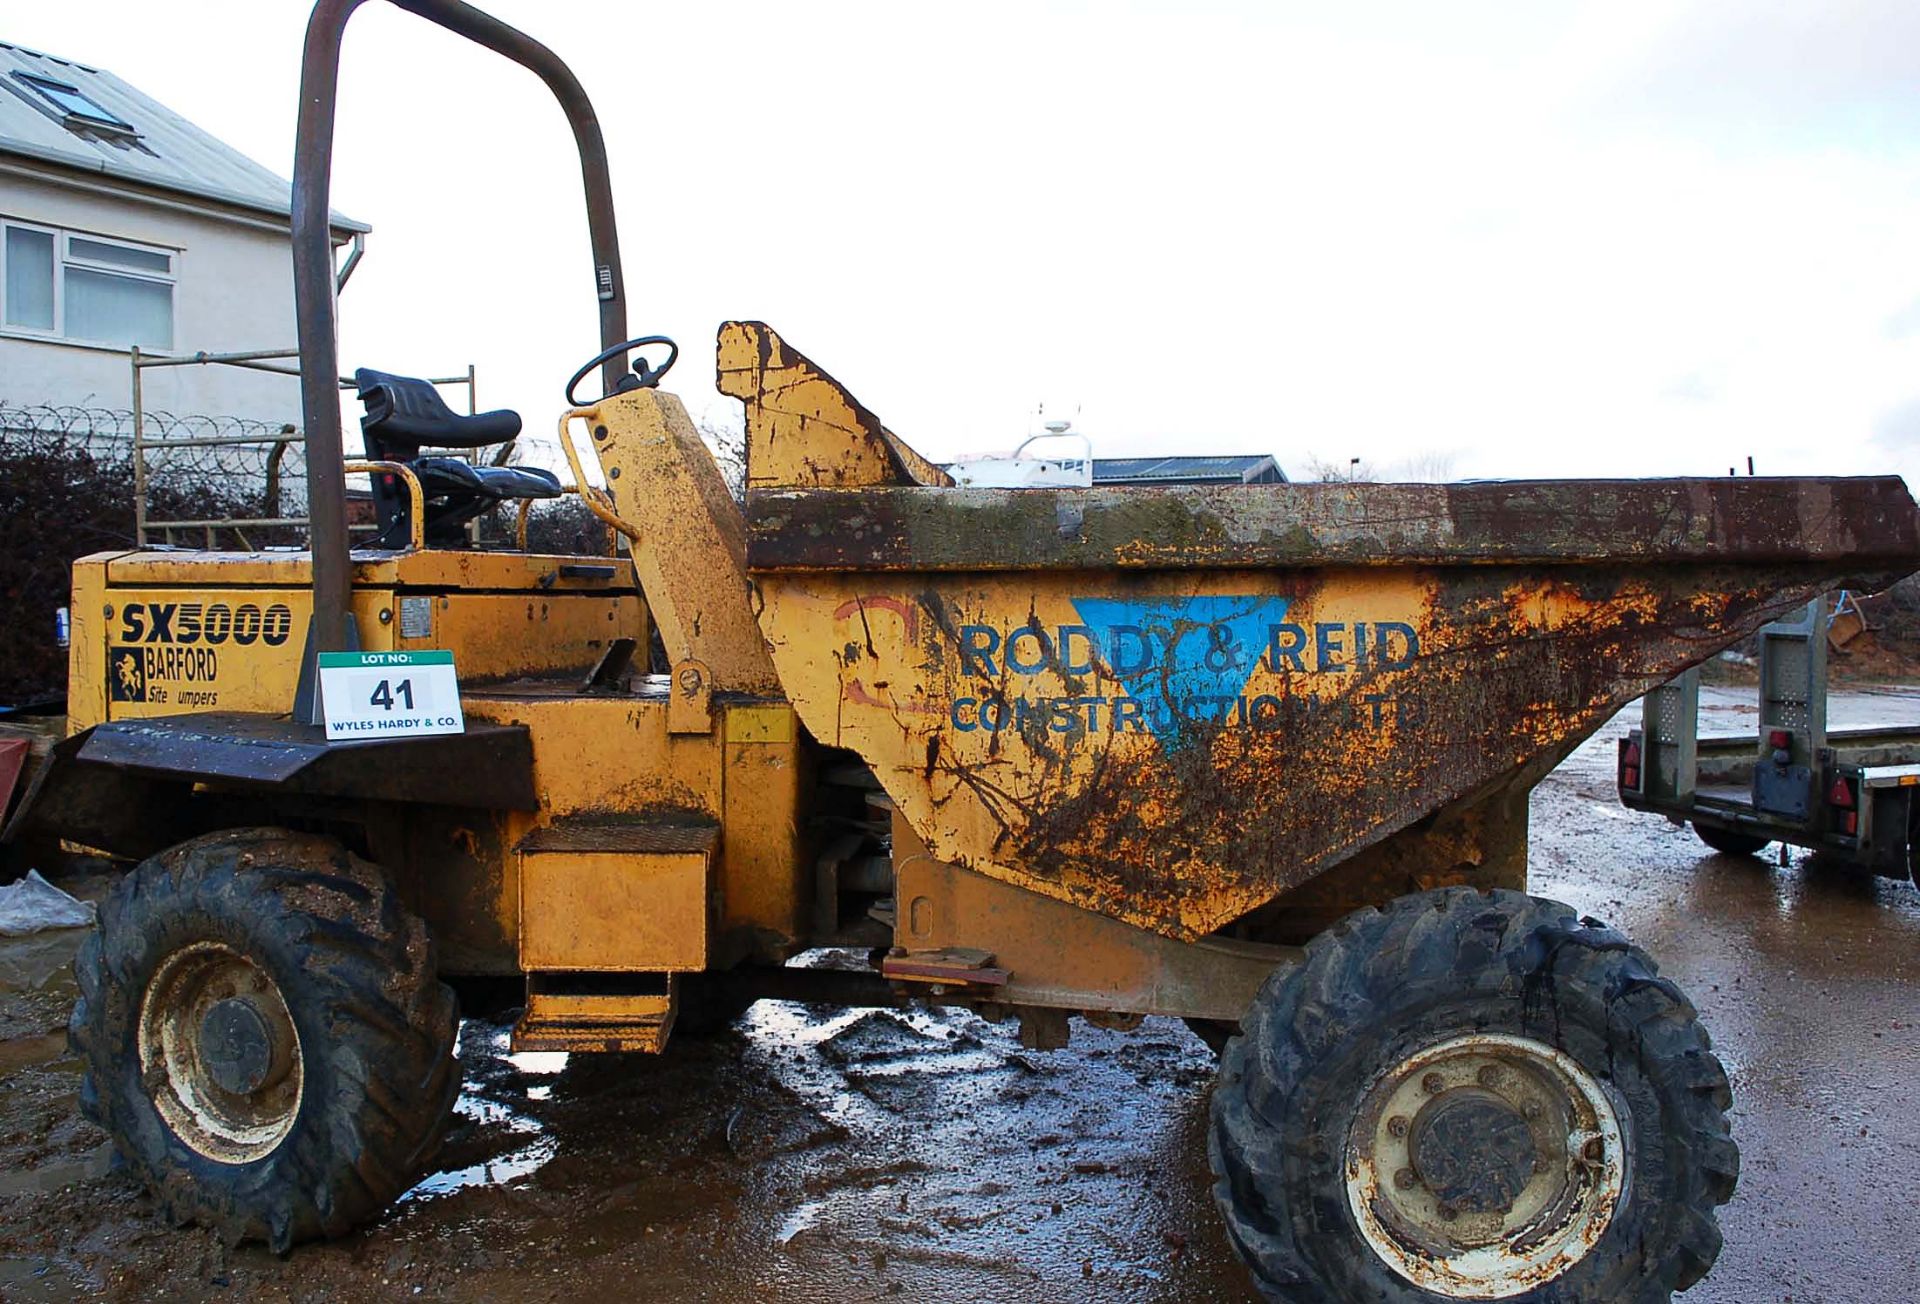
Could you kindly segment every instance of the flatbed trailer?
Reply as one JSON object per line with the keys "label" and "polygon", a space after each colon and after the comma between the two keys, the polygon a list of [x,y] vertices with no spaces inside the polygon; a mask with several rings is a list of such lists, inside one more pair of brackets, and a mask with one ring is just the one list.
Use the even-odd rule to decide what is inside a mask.
{"label": "flatbed trailer", "polygon": [[1731,854],[1754,854],[1775,843],[1801,846],[1884,877],[1915,881],[1920,816],[1920,724],[1828,729],[1827,601],[1815,598],[1797,617],[1768,624],[1759,633],[1759,721],[1754,733],[1700,735],[1699,727],[1700,670],[1693,667],[1644,697],[1642,724],[1618,744],[1617,782],[1622,803],[1630,808],[1660,813],[1676,824],[1690,824],[1709,848]]}

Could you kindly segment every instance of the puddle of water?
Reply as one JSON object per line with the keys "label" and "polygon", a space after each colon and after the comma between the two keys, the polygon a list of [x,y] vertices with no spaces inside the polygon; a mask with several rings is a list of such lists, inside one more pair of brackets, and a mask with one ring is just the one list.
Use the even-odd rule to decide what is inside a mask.
{"label": "puddle of water", "polygon": [[775,1236],[775,1244],[786,1245],[798,1235],[812,1226],[826,1207],[826,1200],[809,1200],[792,1210],[783,1220]]}
{"label": "puddle of water", "polygon": [[552,1159],[557,1151],[557,1143],[550,1137],[541,1137],[529,1146],[485,1162],[459,1169],[437,1172],[423,1179],[399,1198],[398,1203],[429,1200],[472,1187],[503,1187],[532,1174]]}
{"label": "puddle of water", "polygon": [[542,1130],[540,1124],[503,1103],[472,1094],[463,1094],[456,1102],[454,1109],[456,1114],[483,1126],[499,1126],[515,1133],[536,1133]]}
{"label": "puddle of water", "polygon": [[[853,1007],[828,1017],[821,1009],[800,1003],[770,999],[757,1002],[742,1019],[741,1026],[749,1040],[768,1049],[816,1048],[848,1032],[854,1025],[872,1020],[877,1012]],[[883,1011],[886,1018],[908,1025],[907,1039],[898,1049],[901,1055],[923,1054],[928,1048],[939,1051],[971,1023],[985,1024],[974,1016],[947,1011],[938,1013],[920,1009]],[[910,1040],[917,1033],[925,1042]]]}
{"label": "puddle of water", "polygon": [[[541,1122],[515,1108],[515,1104],[495,1097],[514,1093],[517,1084],[470,1072],[465,1089],[454,1105],[454,1114],[482,1128],[497,1128],[528,1140],[520,1148],[475,1164],[442,1170],[426,1176],[400,1197],[399,1203],[436,1199],[471,1187],[505,1187],[534,1173],[557,1155],[558,1146]],[[504,1028],[482,1034],[473,1024],[463,1024],[462,1043],[478,1032],[489,1055],[523,1075],[549,1079],[565,1070],[570,1056],[562,1052],[509,1053],[509,1031]],[[553,1087],[547,1082],[524,1086],[525,1100],[549,1100]]]}
{"label": "puddle of water", "polygon": [[[501,1026],[488,1034],[485,1039],[492,1056],[511,1065],[520,1073],[538,1076],[553,1076],[564,1071],[569,1061],[568,1052],[511,1052],[511,1030]],[[463,1021],[461,1042],[466,1039],[466,1031],[473,1025]]]}
{"label": "puddle of water", "polygon": [[[0,1171],[0,1197],[29,1192],[50,1192],[59,1190],[77,1182],[105,1176],[110,1169],[113,1147],[111,1142],[104,1142],[95,1148],[75,1158]],[[0,1285],[5,1285],[4,1279],[0,1277]]]}
{"label": "puddle of water", "polygon": [[741,1025],[751,1041],[777,1045],[814,1045],[848,1026],[860,1016],[860,1011],[848,1011],[841,1015],[818,1020],[804,1005],[789,1001],[763,1000],[755,1004],[743,1017]]}
{"label": "puddle of water", "polygon": [[64,1031],[0,1041],[0,1076],[7,1076],[27,1068],[51,1063],[68,1055],[67,1035]]}
{"label": "puddle of water", "polygon": [[0,1298],[28,1301],[63,1301],[73,1299],[80,1295],[71,1279],[47,1258],[0,1258]]}
{"label": "puddle of water", "polygon": [[900,1056],[874,1060],[844,1069],[846,1076],[863,1080],[900,1079],[915,1077],[938,1077],[1014,1069],[1003,1056],[989,1048],[976,1051],[956,1052],[936,1058],[927,1057],[925,1052],[904,1051]]}
{"label": "puddle of water", "polygon": [[565,1052],[521,1052],[504,1056],[505,1060],[521,1073],[542,1076],[556,1075],[564,1071],[569,1061],[569,1054]]}

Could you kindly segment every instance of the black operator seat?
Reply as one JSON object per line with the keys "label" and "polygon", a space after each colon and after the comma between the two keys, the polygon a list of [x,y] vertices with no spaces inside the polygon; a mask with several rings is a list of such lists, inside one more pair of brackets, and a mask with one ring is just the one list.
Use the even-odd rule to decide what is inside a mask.
{"label": "black operator seat", "polygon": [[408,445],[413,453],[424,447],[469,449],[502,443],[516,437],[522,428],[520,415],[507,409],[462,416],[453,412],[431,382],[362,368],[354,372],[357,393],[364,405],[363,432],[376,436],[392,450]]}
{"label": "black operator seat", "polygon": [[[540,468],[521,466],[476,466],[461,458],[421,456],[421,448],[477,448],[513,440],[522,429],[519,414],[505,409],[463,416],[452,411],[429,381],[361,368],[353,375],[365,412],[361,421],[368,458],[406,463],[420,481],[425,501],[425,533],[428,543],[461,543],[465,523],[504,500],[558,498],[563,490],[556,476]],[[410,536],[410,500],[397,475],[375,474],[372,481],[380,528],[378,547],[402,548]]]}

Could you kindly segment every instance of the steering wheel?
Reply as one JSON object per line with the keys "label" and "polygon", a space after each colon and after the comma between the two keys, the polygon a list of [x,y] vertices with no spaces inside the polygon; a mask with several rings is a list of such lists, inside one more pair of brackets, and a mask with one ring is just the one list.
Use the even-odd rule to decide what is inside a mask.
{"label": "steering wheel", "polygon": [[657,367],[651,367],[643,356],[633,363],[633,375],[623,377],[611,393],[602,395],[599,401],[633,389],[656,386],[677,360],[679,352],[677,344],[667,336],[652,335],[629,340],[602,351],[579,369],[567,384],[565,396],[570,407],[584,406],[574,393],[577,386],[588,374],[608,360],[645,346],[664,344],[670,351],[665,361]]}

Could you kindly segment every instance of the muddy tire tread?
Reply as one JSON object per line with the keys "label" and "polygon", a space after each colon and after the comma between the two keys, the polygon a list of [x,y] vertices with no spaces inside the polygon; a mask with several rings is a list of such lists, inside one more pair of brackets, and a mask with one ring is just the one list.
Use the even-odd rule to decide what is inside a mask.
{"label": "muddy tire tread", "polygon": [[[328,838],[263,827],[217,833],[182,844],[144,862],[120,881],[101,905],[99,928],[82,946],[74,962],[79,992],[69,1038],[85,1064],[82,1111],[112,1135],[121,1154],[174,1218],[215,1227],[230,1239],[264,1239],[279,1253],[302,1240],[339,1236],[377,1213],[404,1190],[440,1142],[459,1089],[454,996],[437,978],[433,950],[420,921],[405,910],[382,873]],[[263,959],[287,999],[302,1037],[308,1084],[291,1133],[275,1151],[248,1164],[226,1165],[197,1155],[171,1134],[140,1086],[135,1040],[144,978],[170,948],[201,937],[227,942]],[[307,1043],[311,1036],[326,1048],[318,1062]]]}
{"label": "muddy tire tread", "polygon": [[[1690,1003],[1639,948],[1567,906],[1513,892],[1459,888],[1427,893],[1358,912],[1309,942],[1304,961],[1271,977],[1222,1056],[1213,1102],[1209,1146],[1217,1200],[1231,1239],[1266,1298],[1279,1304],[1312,1304],[1351,1299],[1387,1304],[1442,1299],[1398,1278],[1364,1246],[1345,1206],[1342,1172],[1345,1112],[1317,1109],[1309,1083],[1347,1037],[1362,1036],[1382,1012],[1436,1009],[1453,1000],[1477,1001],[1491,1009],[1520,997],[1520,1029],[1573,1055],[1604,1080],[1614,1075],[1577,1044],[1597,1030],[1561,1026],[1561,1008],[1598,996],[1605,1041],[1626,1072],[1641,1076],[1669,1127],[1658,1161],[1673,1176],[1667,1198],[1655,1208],[1628,1198],[1587,1263],[1518,1298],[1548,1304],[1659,1304],[1703,1277],[1721,1248],[1714,1209],[1732,1196],[1740,1163],[1725,1116],[1732,1100],[1728,1080]],[[1538,997],[1543,984],[1568,995],[1548,1008]]]}

